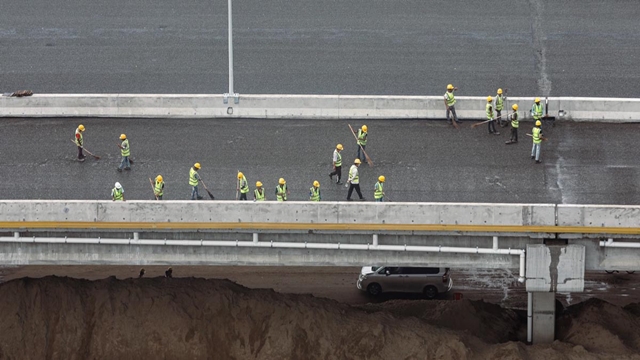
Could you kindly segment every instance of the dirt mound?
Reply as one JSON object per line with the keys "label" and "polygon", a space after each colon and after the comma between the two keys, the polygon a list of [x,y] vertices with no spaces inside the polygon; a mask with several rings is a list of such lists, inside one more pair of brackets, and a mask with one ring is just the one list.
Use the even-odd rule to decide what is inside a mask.
{"label": "dirt mound", "polygon": [[[473,359],[640,359],[633,351],[638,348],[634,337],[623,337],[623,329],[608,327],[610,341],[614,336],[622,336],[622,341],[610,344],[587,341],[590,335],[573,330],[564,335],[569,343],[557,342],[544,346],[527,346],[516,341],[492,345],[484,341],[501,341],[512,328],[513,313],[490,304],[466,301],[389,303],[389,309],[370,307],[365,310],[308,295],[279,294],[269,290],[251,290],[225,280],[151,278],[119,280],[112,278],[96,281],[51,277],[38,279],[17,279],[0,286],[0,359],[92,359],[105,358],[138,359]],[[587,324],[588,306],[581,311],[568,309],[572,324],[582,321]],[[619,308],[607,310],[609,317],[625,314],[634,319],[634,315]],[[621,326],[635,326],[633,332],[638,332],[638,324],[630,321]],[[445,326],[450,329],[439,328],[429,323]]]}

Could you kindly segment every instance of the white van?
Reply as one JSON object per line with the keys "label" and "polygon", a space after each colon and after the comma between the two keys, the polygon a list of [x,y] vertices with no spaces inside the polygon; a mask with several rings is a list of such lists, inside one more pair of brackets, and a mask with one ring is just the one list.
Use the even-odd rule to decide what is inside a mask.
{"label": "white van", "polygon": [[431,299],[435,298],[438,294],[447,292],[451,290],[453,284],[450,274],[450,268],[418,267],[383,267],[372,266],[368,267],[363,267],[357,281],[357,288],[373,296],[377,296],[383,292],[396,292],[423,293],[426,298]]}

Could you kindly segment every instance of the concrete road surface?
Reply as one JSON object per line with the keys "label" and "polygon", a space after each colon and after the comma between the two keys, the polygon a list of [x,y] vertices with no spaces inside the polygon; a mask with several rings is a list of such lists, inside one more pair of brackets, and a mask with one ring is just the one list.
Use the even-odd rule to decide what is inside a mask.
{"label": "concrete road surface", "polygon": [[[330,183],[329,176],[332,152],[338,142],[344,144],[344,178],[355,157],[356,147],[346,121],[137,119],[3,119],[0,124],[3,140],[0,144],[0,199],[110,199],[110,192],[117,180],[124,186],[126,199],[154,199],[149,179],[161,173],[166,181],[165,200],[189,200],[188,170],[196,161],[202,164],[201,176],[217,198],[231,200],[236,197],[236,170],[244,171],[253,192],[256,180],[265,184],[268,200],[275,200],[274,192],[279,177],[285,178],[291,193],[290,200],[306,200],[313,180],[320,180],[322,201],[346,201],[347,188]],[[505,145],[508,129],[503,127],[501,136],[489,135],[485,125],[472,129],[468,120],[457,131],[443,121],[411,121],[382,120],[365,122],[369,128],[368,153],[374,161],[374,168],[363,164],[360,168],[361,187],[367,200],[372,201],[374,185],[379,175],[386,175],[385,193],[392,201],[622,204],[640,204],[638,190],[640,149],[637,145],[638,124],[559,123],[554,127],[546,123],[542,130],[549,140],[542,145],[542,164],[537,164],[530,158],[531,138],[524,135],[531,130],[531,123],[521,123],[519,144]],[[87,159],[84,163],[76,162],[76,147],[70,141],[79,122],[86,126],[85,147],[101,156],[100,160]],[[134,164],[131,171],[119,173],[115,170],[121,160],[118,137],[122,132],[128,135]],[[354,127],[362,122],[351,122]]]}
{"label": "concrete road surface", "polygon": [[[508,88],[511,96],[576,96],[637,97],[640,92],[640,34],[638,27],[640,8],[637,1],[568,0],[502,0],[489,2],[465,0],[432,1],[416,0],[342,0],[266,0],[262,1],[234,1],[235,90],[241,93],[271,93],[441,95],[447,83],[460,87],[459,95],[493,95],[498,87]],[[227,2],[223,0],[155,1],[137,0],[83,1],[53,0],[4,1],[0,13],[0,92],[30,89],[37,93],[222,93],[227,91]]]}

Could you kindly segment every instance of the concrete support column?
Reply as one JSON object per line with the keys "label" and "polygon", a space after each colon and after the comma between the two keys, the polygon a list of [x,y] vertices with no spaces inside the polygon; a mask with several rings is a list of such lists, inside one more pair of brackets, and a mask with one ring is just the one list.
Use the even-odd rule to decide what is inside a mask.
{"label": "concrete support column", "polygon": [[378,234],[373,234],[373,246],[378,246]]}
{"label": "concrete support column", "polygon": [[497,250],[498,248],[498,236],[493,236],[493,250]]}
{"label": "concrete support column", "polygon": [[253,233],[253,241],[254,243],[258,243],[259,239],[259,234],[257,233]]}
{"label": "concrete support column", "polygon": [[137,241],[138,239],[139,241],[139,234],[138,232],[134,232],[133,235],[133,240]]}
{"label": "concrete support column", "polygon": [[539,344],[552,343],[555,338],[555,292],[528,292],[528,300],[527,327],[528,331],[527,338],[528,342],[532,344]]}

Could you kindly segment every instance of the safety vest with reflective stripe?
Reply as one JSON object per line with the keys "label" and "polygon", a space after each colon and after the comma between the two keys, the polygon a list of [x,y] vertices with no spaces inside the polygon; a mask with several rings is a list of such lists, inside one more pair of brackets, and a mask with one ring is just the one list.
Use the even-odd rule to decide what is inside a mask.
{"label": "safety vest with reflective stripe", "polygon": [[334,151],[336,158],[335,165],[336,167],[340,167],[342,164],[342,157],[340,153],[336,148]]}
{"label": "safety vest with reflective stripe", "polygon": [[130,156],[130,151],[128,139],[126,139],[122,142],[121,147],[121,155],[124,157]]}
{"label": "safety vest with reflective stripe", "polygon": [[113,199],[117,201],[122,201],[123,199],[123,190],[121,189],[114,188],[112,189]]}
{"label": "safety vest with reflective stripe", "polygon": [[384,184],[380,182],[377,182],[375,185],[374,198],[377,199],[381,199],[383,196],[383,186]]}
{"label": "safety vest with reflective stripe", "polygon": [[519,126],[518,113],[516,112],[515,111],[512,115],[511,127],[512,126],[514,128],[518,128]]}
{"label": "safety vest with reflective stripe", "polygon": [[310,190],[310,200],[313,201],[320,201],[320,188],[311,187]]}
{"label": "safety vest with reflective stripe", "polygon": [[277,185],[276,189],[276,193],[277,201],[286,201],[287,199],[287,188],[286,184],[282,185]]}
{"label": "safety vest with reflective stripe", "polygon": [[491,103],[487,103],[486,106],[486,112],[487,120],[489,120],[493,119],[493,112],[492,105]]}
{"label": "safety vest with reflective stripe", "polygon": [[255,189],[254,192],[254,196],[257,202],[258,201],[265,201],[265,196],[264,189],[262,188],[260,189]]}
{"label": "safety vest with reflective stripe", "polygon": [[352,165],[349,171],[349,179],[352,184],[359,184],[359,179],[358,168],[355,164],[353,165]]}
{"label": "safety vest with reflective stripe", "polygon": [[502,95],[497,95],[496,98],[496,110],[499,111],[503,110],[503,107],[504,99]]}
{"label": "safety vest with reflective stripe", "polygon": [[248,186],[246,177],[243,175],[242,179],[239,180],[240,190],[241,193],[248,193],[250,190]]}
{"label": "safety vest with reflective stripe", "polygon": [[447,104],[448,106],[452,106],[454,105],[456,101],[454,96],[453,91],[451,92],[446,92],[445,95],[447,100]]}
{"label": "safety vest with reflective stripe", "polygon": [[156,181],[155,184],[155,188],[154,188],[156,196],[161,196],[163,195],[163,191],[164,183],[163,181]]}
{"label": "safety vest with reflective stripe", "polygon": [[[81,131],[78,130],[80,129],[76,129],[75,133],[76,135],[76,141],[77,146],[83,146],[83,136]],[[78,137],[77,135],[79,135],[79,139]]]}
{"label": "safety vest with reflective stripe", "polygon": [[196,186],[198,185],[197,172],[193,167],[191,169],[190,167],[189,178],[189,185],[192,186]]}
{"label": "safety vest with reflective stripe", "polygon": [[534,103],[532,110],[533,116],[535,120],[539,120],[543,114],[543,105],[541,104],[536,104]]}
{"label": "safety vest with reflective stripe", "polygon": [[361,129],[359,129],[358,132],[358,142],[357,142],[359,145],[366,146],[367,140],[367,132],[365,132]]}
{"label": "safety vest with reflective stripe", "polygon": [[536,144],[540,144],[542,140],[541,139],[541,132],[542,134],[541,128],[537,127],[534,127],[532,130],[533,143]]}

